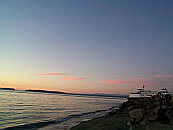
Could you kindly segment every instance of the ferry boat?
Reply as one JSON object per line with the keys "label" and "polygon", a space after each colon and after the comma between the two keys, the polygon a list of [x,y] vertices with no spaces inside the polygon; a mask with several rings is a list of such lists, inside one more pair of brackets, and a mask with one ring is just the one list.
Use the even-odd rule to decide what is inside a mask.
{"label": "ferry boat", "polygon": [[170,94],[172,97],[173,93],[168,93],[168,90],[165,88],[161,89],[160,92],[148,90],[144,90],[144,86],[143,84],[143,88],[137,89],[137,92],[135,93],[130,93],[129,98],[138,98],[145,97],[149,97],[159,94],[157,93],[161,93],[163,95]]}

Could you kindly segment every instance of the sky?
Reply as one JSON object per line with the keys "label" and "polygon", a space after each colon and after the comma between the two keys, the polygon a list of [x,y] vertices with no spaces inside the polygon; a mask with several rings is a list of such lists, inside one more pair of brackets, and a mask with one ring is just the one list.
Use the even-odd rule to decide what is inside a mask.
{"label": "sky", "polygon": [[152,0],[148,1],[142,0],[84,0],[29,0],[1,0],[0,3],[0,87],[12,87],[18,90],[33,89],[55,90],[59,91],[81,93],[114,93],[127,94],[135,91],[144,84],[147,89],[156,90],[167,87],[169,91],[173,91],[173,35],[173,0]]}

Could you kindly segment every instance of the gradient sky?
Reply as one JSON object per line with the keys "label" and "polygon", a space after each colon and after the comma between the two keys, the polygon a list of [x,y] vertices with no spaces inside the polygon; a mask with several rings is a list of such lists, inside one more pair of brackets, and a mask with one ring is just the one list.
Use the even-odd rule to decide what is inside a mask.
{"label": "gradient sky", "polygon": [[17,89],[41,89],[83,93],[119,93],[126,94],[134,91],[144,83],[148,89],[157,90],[166,86],[171,91],[173,91],[173,4],[173,0],[151,0],[147,1],[143,0],[84,0],[5,0],[0,0],[0,87],[13,87]]}

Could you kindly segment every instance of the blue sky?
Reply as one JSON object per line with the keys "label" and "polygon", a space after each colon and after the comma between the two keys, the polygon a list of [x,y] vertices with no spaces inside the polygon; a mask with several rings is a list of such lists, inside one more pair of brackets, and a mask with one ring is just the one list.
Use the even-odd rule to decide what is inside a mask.
{"label": "blue sky", "polygon": [[[173,50],[172,38],[173,30],[173,2],[170,0],[161,1],[163,0],[140,1],[136,0],[127,1],[115,0],[89,0],[85,1],[77,0],[66,1],[62,0],[0,0],[0,36],[0,60],[1,58],[0,68],[1,72],[0,77],[0,86],[13,86],[16,88],[34,88],[55,90],[79,92],[88,92],[119,93],[134,91],[137,86],[136,84],[120,83],[105,84],[101,81],[110,81],[119,79],[128,80],[139,78],[143,78],[149,82],[154,83],[148,87],[155,89],[165,86],[171,89],[172,83],[172,79],[159,85],[155,85],[156,81],[152,78],[159,74],[160,76],[165,78],[173,76]],[[62,75],[60,79],[55,76],[38,76],[37,73],[64,73],[69,75]],[[82,78],[83,80],[70,81],[68,77],[74,77],[78,79]],[[152,82],[147,80],[152,79]]]}

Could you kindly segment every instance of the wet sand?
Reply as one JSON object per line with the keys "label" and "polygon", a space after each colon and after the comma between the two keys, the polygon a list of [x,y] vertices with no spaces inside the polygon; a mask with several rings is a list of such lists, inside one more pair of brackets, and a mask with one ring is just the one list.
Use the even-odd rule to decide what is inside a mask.
{"label": "wet sand", "polygon": [[125,130],[129,129],[126,124],[127,124],[127,123],[130,119],[128,112],[129,111],[123,111],[119,113],[117,113],[112,115],[108,114],[102,117],[95,118],[91,120],[82,122],[78,125],[71,128],[71,130]]}

